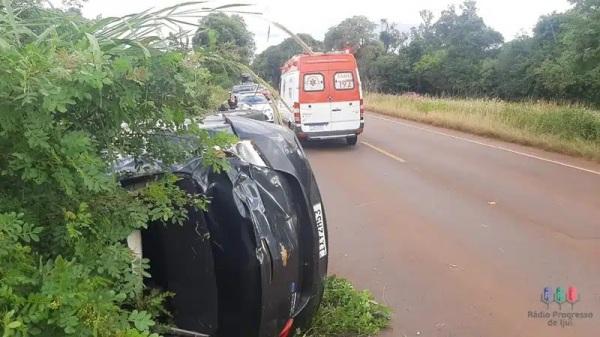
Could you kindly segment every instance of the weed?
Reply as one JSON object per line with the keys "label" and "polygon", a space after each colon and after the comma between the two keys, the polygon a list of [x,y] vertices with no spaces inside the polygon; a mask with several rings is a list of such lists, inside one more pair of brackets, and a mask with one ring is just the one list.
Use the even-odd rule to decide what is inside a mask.
{"label": "weed", "polygon": [[360,291],[355,289],[349,281],[335,276],[330,276],[327,280],[321,305],[313,321],[313,325],[308,330],[297,335],[304,337],[328,337],[341,336],[348,337],[371,336],[376,334],[388,326],[391,318],[391,310],[385,306],[378,303],[373,299],[373,295],[367,290]]}

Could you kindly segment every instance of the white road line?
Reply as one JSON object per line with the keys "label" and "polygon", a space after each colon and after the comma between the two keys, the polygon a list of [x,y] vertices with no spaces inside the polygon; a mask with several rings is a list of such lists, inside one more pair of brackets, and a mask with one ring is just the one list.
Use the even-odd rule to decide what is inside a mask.
{"label": "white road line", "polygon": [[389,152],[371,144],[367,142],[363,141],[361,141],[361,143],[373,149],[378,152],[391,158],[402,163],[403,163],[407,162],[403,159]]}
{"label": "white road line", "polygon": [[581,167],[558,161],[541,157],[531,154],[514,150],[508,148],[482,142],[471,139],[458,136],[435,130],[424,127],[417,126],[397,120],[376,116],[370,114],[367,116],[374,118],[391,122],[428,132],[445,136],[484,146],[495,149],[504,151],[523,156],[539,160],[574,169],[598,175],[600,175],[600,171],[597,171]]}

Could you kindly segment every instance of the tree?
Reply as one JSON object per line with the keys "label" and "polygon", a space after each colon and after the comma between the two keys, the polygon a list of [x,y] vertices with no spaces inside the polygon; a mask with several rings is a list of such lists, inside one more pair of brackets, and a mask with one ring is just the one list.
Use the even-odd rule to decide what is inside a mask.
{"label": "tree", "polygon": [[356,51],[365,45],[373,41],[376,37],[375,32],[376,24],[372,22],[365,16],[355,16],[344,20],[339,24],[337,26],[331,27],[325,35],[324,42],[324,46],[326,51],[337,50],[341,50],[349,48],[353,51]]}
{"label": "tree", "polygon": [[415,87],[419,91],[426,91],[438,94],[479,95],[483,93],[480,78],[485,60],[495,56],[503,40],[502,35],[485,25],[482,18],[478,16],[475,1],[465,1],[460,7],[459,13],[454,6],[450,6],[442,12],[438,20],[433,24],[431,12],[422,12],[423,22],[420,27],[411,31],[411,41],[407,47],[407,55],[413,59],[413,70],[417,73]]}
{"label": "tree", "polygon": [[203,17],[200,21],[200,25],[194,36],[192,41],[195,49],[200,48],[215,49],[224,54],[228,55],[245,64],[250,64],[254,54],[255,46],[254,35],[249,31],[243,18],[238,15],[232,15],[230,16],[220,12],[216,12]]}
{"label": "tree", "polygon": [[[143,280],[149,271],[148,260],[133,257],[125,240],[133,230],[145,228],[151,221],[163,219],[165,224],[176,224],[185,217],[185,206],[199,205],[202,200],[186,194],[174,185],[177,178],[168,174],[135,191],[124,189],[113,170],[118,158],[153,159],[167,168],[188,156],[190,150],[221,162],[214,146],[225,148],[231,143],[216,141],[220,136],[210,136],[193,125],[185,126],[185,119],[195,117],[216,106],[213,96],[218,90],[214,87],[210,73],[198,60],[198,55],[170,50],[162,43],[157,30],[165,21],[159,12],[147,12],[143,15],[87,21],[75,12],[43,8],[33,1],[14,3],[4,0],[0,8],[0,23],[11,22],[0,30],[0,226],[0,330],[4,336],[157,336],[151,332],[155,317],[163,313],[161,303],[165,297],[145,290]],[[192,148],[156,137],[167,130],[201,141]],[[135,31],[145,31],[146,38],[135,37]],[[176,19],[172,9],[169,19]]]}
{"label": "tree", "polygon": [[[278,87],[281,73],[281,68],[288,59],[295,55],[303,52],[302,47],[291,37],[286,39],[278,45],[268,47],[265,51],[257,55],[252,64],[254,71],[264,79],[272,84],[273,86]],[[313,51],[318,51],[322,50],[322,42],[316,40],[311,36],[307,34],[298,34],[299,37],[313,49]]]}
{"label": "tree", "polygon": [[561,99],[574,100],[584,100],[600,105],[600,39],[600,0],[575,0],[573,9],[562,14],[555,13],[541,18],[534,30],[533,40],[539,50],[536,54],[537,64],[535,70],[536,77],[540,93],[545,96],[552,95]]}
{"label": "tree", "polygon": [[363,83],[366,88],[374,88],[374,71],[373,64],[376,59],[385,53],[385,48],[383,43],[377,39],[375,31],[377,25],[364,16],[355,16],[344,20],[339,24],[330,28],[325,36],[324,43],[324,47],[326,51],[348,49],[355,54]]}
{"label": "tree", "polygon": [[387,19],[380,19],[380,27],[379,40],[384,44],[384,50],[386,53],[395,51],[401,43],[407,39],[407,36],[401,32],[399,30],[396,23],[389,23]]}
{"label": "tree", "polygon": [[414,81],[409,62],[407,58],[392,53],[388,53],[381,56],[374,61],[372,72],[373,83],[372,84],[373,89],[380,92],[391,93],[403,92],[411,90],[411,85]]}
{"label": "tree", "polygon": [[537,97],[600,104],[600,40],[600,0],[573,0],[574,8],[564,13],[554,13],[540,17],[531,36],[524,36],[507,43],[501,48],[496,60],[491,78],[495,78],[496,82],[494,94],[503,98],[516,99],[526,97]]}
{"label": "tree", "polygon": [[355,55],[361,76],[363,87],[368,90],[376,90],[378,86],[377,71],[375,66],[376,60],[385,54],[383,43],[377,40],[371,40],[359,48],[355,53]]}
{"label": "tree", "polygon": [[532,71],[534,64],[534,45],[532,39],[527,36],[521,36],[505,44],[491,64],[488,72],[484,73],[483,78],[484,85],[488,94],[508,99],[513,99],[534,96],[536,84]]}

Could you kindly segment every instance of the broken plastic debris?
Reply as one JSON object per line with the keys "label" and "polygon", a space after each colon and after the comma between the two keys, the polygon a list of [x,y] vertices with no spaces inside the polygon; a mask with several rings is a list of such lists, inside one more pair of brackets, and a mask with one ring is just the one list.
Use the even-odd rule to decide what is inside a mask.
{"label": "broken plastic debris", "polygon": [[283,266],[286,267],[287,265],[289,254],[287,250],[284,245],[280,243],[280,253],[282,261]]}

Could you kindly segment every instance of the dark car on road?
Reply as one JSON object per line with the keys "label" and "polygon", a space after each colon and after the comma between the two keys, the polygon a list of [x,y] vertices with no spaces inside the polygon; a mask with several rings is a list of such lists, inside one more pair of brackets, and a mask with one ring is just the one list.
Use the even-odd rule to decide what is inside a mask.
{"label": "dark car on road", "polygon": [[[327,270],[327,225],[320,193],[308,161],[294,134],[284,127],[237,116],[211,117],[204,127],[215,132],[231,132],[240,139],[228,152],[229,169],[218,173],[202,164],[202,158],[194,158],[168,169],[181,178],[177,183],[185,192],[204,195],[210,202],[206,210],[188,209],[188,218],[182,226],[152,223],[141,233],[143,257],[149,258],[151,277],[146,280],[147,286],[174,293],[168,305],[177,329],[171,332],[182,335],[231,337],[284,336],[297,327],[303,327],[311,320],[320,302]],[[132,189],[164,173],[166,169],[140,170],[140,164],[133,159],[125,159],[116,168],[122,177],[122,184]]]}

